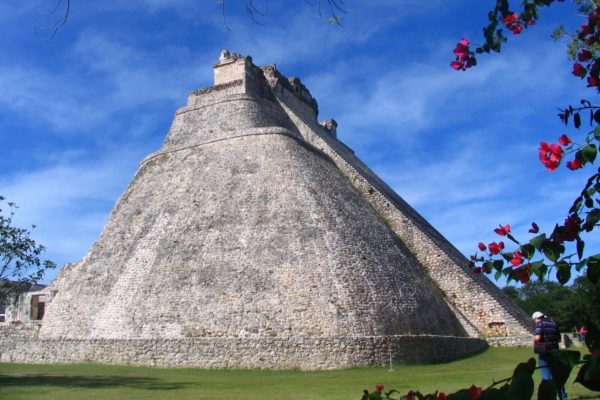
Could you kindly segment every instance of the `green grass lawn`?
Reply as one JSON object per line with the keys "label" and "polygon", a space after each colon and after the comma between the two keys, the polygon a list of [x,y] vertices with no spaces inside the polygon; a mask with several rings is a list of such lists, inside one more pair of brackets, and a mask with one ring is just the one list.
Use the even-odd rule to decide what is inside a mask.
{"label": "green grass lawn", "polygon": [[[450,363],[430,365],[408,365],[394,366],[393,371],[386,367],[357,368],[341,370],[310,372],[303,371],[166,369],[86,364],[46,365],[0,364],[0,399],[19,400],[23,399],[58,400],[84,399],[88,400],[103,399],[113,400],[126,399],[242,399],[246,400],[259,399],[360,399],[364,388],[371,390],[375,384],[380,383],[404,393],[412,389],[424,392],[439,390],[449,392],[474,384],[485,387],[497,380],[511,376],[514,368],[518,362],[526,361],[532,354],[530,349],[518,348],[492,348],[479,355]],[[567,387],[570,398],[600,398],[599,393],[589,391],[580,385],[570,383]],[[539,381],[539,372],[534,377]],[[575,378],[573,373],[570,382]]]}

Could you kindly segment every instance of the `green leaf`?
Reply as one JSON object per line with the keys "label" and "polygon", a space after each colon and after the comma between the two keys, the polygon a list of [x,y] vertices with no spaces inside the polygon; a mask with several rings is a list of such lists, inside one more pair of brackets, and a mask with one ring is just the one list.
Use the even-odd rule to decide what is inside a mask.
{"label": "green leaf", "polygon": [[513,377],[518,374],[526,374],[533,375],[534,371],[536,367],[536,360],[533,358],[529,358],[527,362],[523,362],[518,364],[513,372]]}
{"label": "green leaf", "polygon": [[587,162],[593,163],[596,157],[597,153],[597,148],[595,144],[588,144],[581,149],[582,158]]}
{"label": "green leaf", "polygon": [[581,117],[579,113],[575,113],[573,117],[573,121],[575,128],[577,128],[578,129],[581,125]]}
{"label": "green leaf", "polygon": [[578,213],[583,203],[583,200],[580,196],[573,204],[569,210],[569,214]]}
{"label": "green leaf", "polygon": [[550,260],[554,262],[556,262],[560,256],[560,248],[558,244],[550,242],[546,242],[546,243],[543,247],[543,252],[546,257]]}
{"label": "green leaf", "polygon": [[538,393],[537,400],[556,400],[557,396],[557,388],[556,383],[552,380],[542,380],[538,388]]}
{"label": "green leaf", "polygon": [[586,273],[587,277],[591,282],[595,284],[599,281],[600,277],[600,255],[595,255],[588,258],[586,262],[587,267],[587,271]]}
{"label": "green leaf", "polygon": [[579,352],[570,350],[553,350],[547,356],[549,361],[552,366],[552,371],[553,377],[558,386],[564,386],[566,383],[574,366],[578,363],[581,356]]}
{"label": "green leaf", "polygon": [[594,206],[593,199],[591,197],[587,196],[585,198],[585,206],[588,208],[592,208]]}
{"label": "green leaf", "polygon": [[534,382],[532,377],[532,373],[526,372],[528,373],[520,373],[513,375],[507,394],[507,398],[511,400],[530,400],[534,392]]}
{"label": "green leaf", "polygon": [[559,362],[574,368],[579,362],[581,358],[581,352],[574,350],[559,350],[552,352],[552,356]]}
{"label": "green leaf", "polygon": [[495,280],[499,280],[502,276],[502,271],[497,271],[494,276]]}
{"label": "green leaf", "polygon": [[546,240],[546,236],[545,234],[541,234],[541,235],[535,237],[530,240],[529,243],[530,244],[536,248],[539,251]]}
{"label": "green leaf", "polygon": [[600,358],[596,357],[594,358],[590,358],[580,369],[578,375],[574,381],[578,383],[591,390],[596,391],[600,391]]}
{"label": "green leaf", "polygon": [[556,277],[559,283],[562,285],[566,284],[570,279],[571,277],[571,270],[570,268],[566,269],[562,268],[558,268],[556,273]]}
{"label": "green leaf", "polygon": [[504,265],[504,261],[502,260],[494,260],[493,263],[493,268],[497,270],[497,271],[501,271],[501,270]]}
{"label": "green leaf", "polygon": [[591,353],[596,353],[600,352],[600,332],[597,327],[592,322],[587,325],[587,332],[585,338],[585,343]]}
{"label": "green leaf", "polygon": [[470,400],[470,395],[468,390],[466,389],[462,389],[458,391],[447,395],[447,400]]}
{"label": "green leaf", "polygon": [[[600,140],[600,126],[597,126],[594,132],[594,136],[596,140]],[[598,110],[594,115],[594,120],[595,118],[596,122],[600,123],[598,120],[596,120],[598,114],[598,118],[600,119],[600,110]]]}
{"label": "green leaf", "polygon": [[579,260],[581,260],[583,256],[584,246],[585,248],[585,242],[578,237],[577,240],[577,253]]}
{"label": "green leaf", "polygon": [[592,227],[597,224],[600,220],[600,209],[595,209],[588,213],[585,224],[591,227]]}
{"label": "green leaf", "polygon": [[497,388],[490,388],[483,390],[479,399],[480,400],[506,400],[506,394],[508,387],[509,386],[503,386],[505,387],[499,389]]}
{"label": "green leaf", "polygon": [[548,267],[544,264],[543,260],[539,260],[539,261],[534,262],[530,265],[532,265],[532,271],[538,278],[543,279],[547,273]]}
{"label": "green leaf", "polygon": [[529,244],[526,244],[521,247],[521,251],[524,257],[530,259],[532,258],[535,253],[536,248],[531,244],[527,243]]}

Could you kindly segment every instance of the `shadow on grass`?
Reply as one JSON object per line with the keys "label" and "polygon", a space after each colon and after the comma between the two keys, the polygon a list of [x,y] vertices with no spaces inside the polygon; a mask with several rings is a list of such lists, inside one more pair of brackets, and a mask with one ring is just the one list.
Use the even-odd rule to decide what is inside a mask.
{"label": "shadow on grass", "polygon": [[0,375],[0,388],[13,387],[42,386],[53,386],[71,388],[104,388],[121,387],[150,390],[172,390],[181,389],[188,386],[193,386],[192,383],[179,382],[169,383],[164,383],[155,378],[133,377],[107,376],[68,376],[46,375]]}

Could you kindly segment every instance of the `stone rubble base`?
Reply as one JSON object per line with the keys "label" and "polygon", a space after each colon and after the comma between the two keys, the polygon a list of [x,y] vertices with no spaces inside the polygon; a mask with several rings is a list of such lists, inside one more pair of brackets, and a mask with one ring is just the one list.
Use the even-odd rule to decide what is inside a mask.
{"label": "stone rubble base", "polygon": [[230,368],[253,368],[317,370],[360,366],[389,365],[390,359],[394,363],[433,363],[450,361],[482,352],[488,345],[484,339],[441,336],[364,336],[360,337],[321,337],[315,338],[287,337],[259,338],[207,338],[151,339],[44,340],[27,338],[3,339],[0,343],[0,362],[29,363],[74,363],[87,362],[165,367]]}

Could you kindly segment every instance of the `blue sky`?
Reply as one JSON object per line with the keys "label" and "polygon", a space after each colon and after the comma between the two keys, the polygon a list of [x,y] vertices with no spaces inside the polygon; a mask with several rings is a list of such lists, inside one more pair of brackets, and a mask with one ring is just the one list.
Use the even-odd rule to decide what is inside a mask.
{"label": "blue sky", "polygon": [[327,24],[326,14],[319,19],[316,6],[300,0],[256,0],[256,5],[267,14],[254,24],[239,0],[226,1],[227,24],[214,0],[131,0],[125,1],[73,0],[69,20],[52,40],[42,40],[33,30],[53,23],[58,16],[43,16],[43,10],[52,9],[56,0],[3,0],[0,4],[1,47],[0,72],[0,193],[18,204],[17,225],[37,224],[33,237],[47,247],[46,256],[60,264],[80,261],[99,235],[111,209],[133,175],[143,157],[160,148],[177,107],[184,106],[188,92],[212,85],[212,66],[223,48],[252,56],[256,65],[274,64],[287,76],[299,76],[319,103],[320,119],[336,118],[339,138],[466,255],[474,253],[476,242],[498,240],[492,231],[501,222],[524,236],[532,220],[548,231],[563,218],[586,177],[586,170],[575,173],[563,169],[549,174],[538,161],[537,149],[541,140],[555,142],[562,133],[573,134],[555,117],[557,108],[594,95],[571,75],[564,43],[554,43],[548,35],[561,22],[575,28],[582,21],[568,1],[543,11],[539,24],[517,37],[513,37],[501,55],[481,56],[477,67],[467,72],[456,72],[449,67],[454,46],[463,36],[478,44],[493,0],[368,1],[347,0],[342,28]]}

